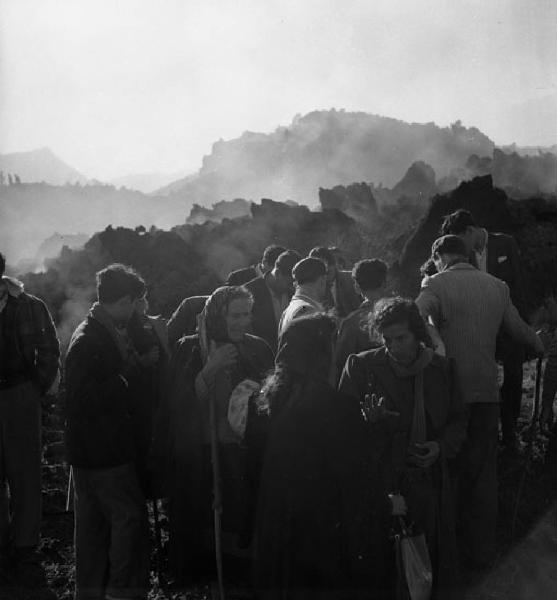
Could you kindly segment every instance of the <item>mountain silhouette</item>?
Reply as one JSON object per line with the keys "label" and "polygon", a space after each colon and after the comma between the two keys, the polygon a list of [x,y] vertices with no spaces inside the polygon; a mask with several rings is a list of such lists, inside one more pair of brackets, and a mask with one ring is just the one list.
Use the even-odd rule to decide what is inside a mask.
{"label": "mountain silhouette", "polygon": [[67,164],[54,154],[50,148],[46,147],[39,149],[23,152],[0,154],[0,169],[7,178],[7,174],[16,174],[23,183],[44,182],[53,185],[63,185],[67,183],[85,183],[88,179],[77,170]]}
{"label": "mountain silhouette", "polygon": [[417,124],[366,113],[331,109],[327,111],[315,111],[303,116],[296,116],[289,126],[283,126],[268,134],[247,132],[238,138],[227,141],[220,140],[213,145],[211,154],[203,158],[202,166],[198,173],[158,190],[156,194],[175,196],[207,207],[216,202],[241,197],[250,200],[267,196],[283,201],[290,199],[311,206],[316,206],[319,186],[329,188],[339,185],[347,185],[355,181],[376,182],[391,187],[399,181],[414,162],[421,161],[431,166],[437,178],[447,177],[455,168],[463,166],[470,155],[491,156],[495,145],[488,137],[474,127],[466,128],[458,121],[448,127],[442,128],[433,123]]}

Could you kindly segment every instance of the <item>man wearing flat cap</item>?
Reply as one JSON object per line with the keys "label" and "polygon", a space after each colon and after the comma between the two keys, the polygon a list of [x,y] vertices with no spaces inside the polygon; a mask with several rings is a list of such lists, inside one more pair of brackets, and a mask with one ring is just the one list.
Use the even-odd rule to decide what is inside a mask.
{"label": "man wearing flat cap", "polygon": [[309,257],[301,260],[293,266],[292,272],[295,288],[295,292],[289,304],[282,314],[279,324],[278,332],[279,338],[292,320],[301,316],[325,310],[323,303],[324,303],[327,286],[327,267],[324,261],[318,258]]}
{"label": "man wearing flat cap", "polygon": [[416,302],[424,319],[432,321],[444,343],[447,357],[455,361],[459,390],[469,413],[468,440],[463,452],[463,468],[461,474],[461,519],[464,537],[462,550],[465,559],[477,567],[488,567],[495,558],[495,532],[497,512],[497,484],[496,463],[498,439],[499,395],[495,354],[496,340],[500,327],[504,328],[512,338],[530,348],[537,354],[543,353],[543,345],[534,331],[523,321],[511,300],[507,284],[470,264],[466,245],[459,236],[446,235],[435,240],[432,246],[432,254],[438,273],[424,280]]}

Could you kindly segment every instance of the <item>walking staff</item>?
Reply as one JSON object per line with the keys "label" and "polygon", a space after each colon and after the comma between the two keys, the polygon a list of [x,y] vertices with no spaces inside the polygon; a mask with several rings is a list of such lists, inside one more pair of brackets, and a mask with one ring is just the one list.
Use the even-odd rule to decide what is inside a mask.
{"label": "walking staff", "polygon": [[[217,432],[215,398],[214,394],[210,394],[209,401],[209,417],[212,471],[213,481],[213,504],[214,526],[215,548],[215,557],[217,570],[218,586],[218,596],[220,600],[225,600],[222,554],[222,533],[221,528],[222,506],[222,493],[220,467],[220,461]],[[209,353],[209,349],[208,338],[204,319],[199,317],[198,322],[199,339],[203,364],[206,363]]]}

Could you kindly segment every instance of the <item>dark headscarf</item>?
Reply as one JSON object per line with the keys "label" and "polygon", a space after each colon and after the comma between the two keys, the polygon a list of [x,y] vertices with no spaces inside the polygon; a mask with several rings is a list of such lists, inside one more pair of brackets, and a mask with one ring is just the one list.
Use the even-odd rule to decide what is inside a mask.
{"label": "dark headscarf", "polygon": [[227,343],[231,341],[228,336],[228,332],[226,318],[228,308],[231,302],[238,299],[247,299],[252,300],[251,292],[242,286],[223,286],[216,289],[207,300],[204,308],[199,317],[204,320],[207,338],[216,342]]}
{"label": "dark headscarf", "polygon": [[335,318],[323,313],[317,313],[295,319],[289,324],[281,336],[275,362],[276,367],[288,370],[290,373],[303,376],[319,374],[322,369],[327,369],[329,365],[332,341],[337,325]]}

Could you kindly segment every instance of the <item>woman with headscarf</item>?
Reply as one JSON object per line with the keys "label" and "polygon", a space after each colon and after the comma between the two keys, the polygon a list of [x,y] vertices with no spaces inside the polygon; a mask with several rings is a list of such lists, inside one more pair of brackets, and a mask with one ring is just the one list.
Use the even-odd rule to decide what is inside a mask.
{"label": "woman with headscarf", "polygon": [[[401,494],[407,506],[407,524],[414,523],[425,535],[432,563],[434,598],[449,598],[457,566],[452,499],[448,462],[456,457],[465,439],[466,431],[465,412],[456,390],[453,367],[450,361],[433,353],[426,325],[413,301],[399,297],[381,300],[376,306],[373,315],[374,326],[385,344],[380,348],[349,356],[340,383],[340,389],[354,398],[366,420],[368,444],[377,459],[376,486],[388,494]],[[368,547],[382,550],[385,561],[383,588],[384,597],[394,597],[395,561],[392,543],[389,539],[390,519],[384,522],[382,535],[368,540]]]}
{"label": "woman with headscarf", "polygon": [[[282,335],[273,373],[268,379],[259,398],[259,410],[266,410],[270,416],[267,445],[261,479],[255,542],[255,580],[258,597],[268,599],[351,598],[357,583],[353,577],[359,557],[355,534],[361,527],[362,503],[368,465],[365,460],[364,430],[357,405],[342,398],[333,386],[335,375],[333,346],[337,323],[331,316],[318,313],[293,320]],[[378,507],[371,494],[367,499],[366,510],[371,513]],[[380,510],[388,510],[386,499]]]}
{"label": "woman with headscarf", "polygon": [[[258,387],[273,363],[273,355],[266,342],[246,332],[251,320],[252,296],[244,287],[226,286],[217,289],[208,299],[199,319],[199,333],[181,339],[171,363],[166,408],[160,416],[154,443],[154,454],[160,456],[162,445],[168,458],[165,481],[169,502],[170,552],[169,556],[170,568],[178,588],[193,582],[205,582],[214,577],[215,568],[211,455],[211,424],[215,427],[220,465],[222,493],[222,542],[225,559],[245,555],[251,540],[253,507],[255,490],[257,460],[247,448],[255,414],[249,397]],[[236,574],[238,565],[234,564],[234,568],[224,572],[226,577]],[[214,406],[214,422],[210,423],[210,404]]]}

